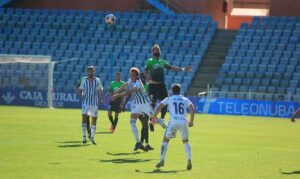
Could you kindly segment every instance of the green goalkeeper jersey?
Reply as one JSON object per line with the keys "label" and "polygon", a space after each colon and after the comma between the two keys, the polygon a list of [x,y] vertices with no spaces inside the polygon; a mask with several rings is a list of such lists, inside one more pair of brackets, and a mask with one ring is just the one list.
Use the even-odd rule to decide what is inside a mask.
{"label": "green goalkeeper jersey", "polygon": [[113,93],[117,91],[120,87],[124,85],[126,83],[123,81],[112,81],[110,85],[109,91]]}
{"label": "green goalkeeper jersey", "polygon": [[170,65],[168,62],[162,59],[157,59],[151,58],[147,60],[145,69],[149,70],[150,75],[151,79],[151,80],[164,83],[164,69],[166,69],[171,66]]}

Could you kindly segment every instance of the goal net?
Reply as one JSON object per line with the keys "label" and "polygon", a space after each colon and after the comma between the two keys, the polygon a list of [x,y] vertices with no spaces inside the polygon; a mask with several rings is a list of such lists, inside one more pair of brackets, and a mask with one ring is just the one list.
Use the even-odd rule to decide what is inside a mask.
{"label": "goal net", "polygon": [[0,91],[1,97],[0,104],[17,105],[28,105],[44,107],[53,107],[53,76],[54,64],[51,60],[51,56],[39,56],[17,55],[0,55]]}

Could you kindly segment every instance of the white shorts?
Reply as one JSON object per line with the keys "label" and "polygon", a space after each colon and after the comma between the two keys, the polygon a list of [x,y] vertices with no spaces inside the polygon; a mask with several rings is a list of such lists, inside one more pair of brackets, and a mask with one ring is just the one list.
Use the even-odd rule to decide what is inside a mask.
{"label": "white shorts", "polygon": [[98,106],[87,105],[83,104],[82,107],[82,114],[92,115],[90,116],[94,117],[97,117],[98,113]]}
{"label": "white shorts", "polygon": [[150,104],[137,104],[131,103],[131,113],[135,113],[135,114],[137,113],[142,114],[144,113],[148,115],[148,117],[152,117],[155,113],[154,109],[152,108]]}
{"label": "white shorts", "polygon": [[187,140],[188,138],[189,133],[188,132],[188,127],[186,122],[179,122],[177,123],[169,123],[169,124],[165,132],[165,137],[170,139],[171,138],[175,138],[176,136],[177,131],[179,131],[181,136],[182,140]]}

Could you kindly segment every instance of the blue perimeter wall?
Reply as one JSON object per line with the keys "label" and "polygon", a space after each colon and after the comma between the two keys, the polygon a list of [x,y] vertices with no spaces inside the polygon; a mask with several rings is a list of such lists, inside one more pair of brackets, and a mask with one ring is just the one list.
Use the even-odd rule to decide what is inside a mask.
{"label": "blue perimeter wall", "polygon": [[[273,101],[242,100],[234,99],[210,98],[189,97],[195,106],[197,112],[207,114],[234,115],[256,116],[275,117],[281,117],[286,118],[290,117],[295,110],[300,107],[300,102]],[[47,107],[47,96],[46,91],[34,91],[22,90],[0,89],[0,105],[15,105],[26,106]],[[73,91],[68,92],[54,93],[54,99],[53,106],[59,108],[81,108],[81,100],[79,95]],[[99,109],[108,109],[107,101],[110,99],[106,99],[106,104],[102,104]],[[129,110],[129,104],[127,104],[125,109]]]}

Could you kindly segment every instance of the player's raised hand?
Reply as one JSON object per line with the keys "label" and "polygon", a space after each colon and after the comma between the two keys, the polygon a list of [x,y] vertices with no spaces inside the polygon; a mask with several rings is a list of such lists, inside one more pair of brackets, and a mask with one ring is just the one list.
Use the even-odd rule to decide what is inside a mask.
{"label": "player's raised hand", "polygon": [[191,120],[188,124],[188,127],[193,127],[193,122]]}
{"label": "player's raised hand", "polygon": [[187,66],[186,68],[185,66],[185,71],[189,71],[188,72],[192,70],[192,66]]}

